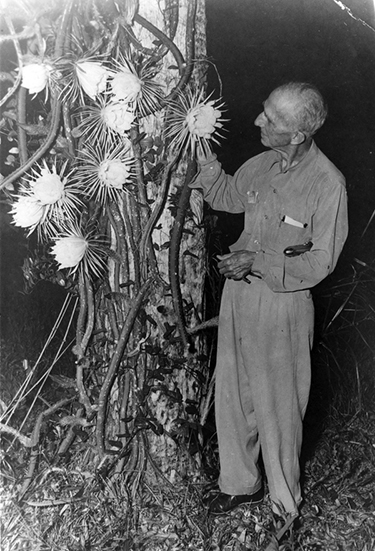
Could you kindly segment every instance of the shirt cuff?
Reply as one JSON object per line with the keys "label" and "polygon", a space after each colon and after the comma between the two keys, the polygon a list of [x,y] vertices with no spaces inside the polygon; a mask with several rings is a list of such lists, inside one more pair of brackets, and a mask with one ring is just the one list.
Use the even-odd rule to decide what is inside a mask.
{"label": "shirt cuff", "polygon": [[202,159],[197,159],[197,162],[200,167],[204,167],[209,165],[213,163],[213,162],[217,160],[217,155],[213,153],[210,153],[206,158]]}

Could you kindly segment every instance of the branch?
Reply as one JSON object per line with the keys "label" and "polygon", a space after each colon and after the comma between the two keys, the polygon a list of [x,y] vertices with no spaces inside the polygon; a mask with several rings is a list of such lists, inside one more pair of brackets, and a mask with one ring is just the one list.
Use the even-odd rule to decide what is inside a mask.
{"label": "branch", "polygon": [[26,476],[25,478],[20,492],[19,499],[22,499],[29,487],[31,483],[37,463],[37,459],[39,454],[38,447],[42,422],[46,416],[50,415],[56,411],[74,400],[74,398],[69,398],[67,399],[63,399],[58,402],[39,415],[36,422],[34,429],[30,438],[33,449],[31,453],[30,460]]}
{"label": "branch", "polygon": [[[111,300],[108,300],[107,303],[108,304],[107,309],[107,314],[112,332],[113,338],[117,342],[119,338],[119,333],[117,320],[116,317],[116,312],[113,304]],[[108,282],[109,281],[105,281],[104,284],[104,293],[109,295],[112,291]],[[104,298],[106,301],[105,297]]]}
{"label": "branch", "polygon": [[21,86],[18,93],[17,113],[17,117],[18,127],[17,125],[18,142],[19,156],[21,164],[25,164],[27,162],[28,156],[26,136],[26,132],[23,127],[26,123],[26,98],[27,90]]}
{"label": "branch", "polygon": [[[121,438],[125,447],[126,443],[126,436],[125,436],[127,428],[126,419],[129,401],[130,391],[130,373],[128,368],[123,376],[123,380],[122,389],[119,384],[119,392],[121,397],[120,401],[119,422],[119,434],[124,435]],[[115,474],[121,474],[123,470],[126,459],[125,457],[121,457],[118,462],[116,466]],[[122,397],[121,395],[122,390]]]}
{"label": "branch", "polygon": [[194,326],[186,329],[188,333],[192,335],[197,333],[197,332],[206,330],[214,327],[218,327],[218,323],[219,317],[215,316]]}
{"label": "branch", "polygon": [[70,113],[70,102],[63,102],[62,109],[63,119],[63,123],[65,132],[65,136],[68,144],[68,151],[73,160],[75,156],[75,144],[72,132],[72,129]]}
{"label": "branch", "polygon": [[191,346],[191,342],[186,327],[180,283],[179,270],[179,254],[185,219],[191,191],[189,184],[192,180],[196,172],[196,164],[195,160],[189,160],[177,210],[176,217],[170,235],[171,235],[169,253],[169,274],[171,289],[173,307],[176,315],[177,326],[184,345],[188,350]]}
{"label": "branch", "polygon": [[180,74],[183,74],[185,69],[185,62],[183,57],[180,51],[173,41],[159,29],[140,15],[136,14],[133,20],[138,23],[145,28],[155,36],[165,45],[166,45],[173,55],[177,63],[179,68]]}
{"label": "branch", "polygon": [[[88,362],[84,355],[87,344],[92,332],[95,314],[93,296],[91,284],[81,269],[79,277],[79,286],[80,308],[76,331],[76,344],[73,348],[73,352],[77,357],[76,382],[78,390],[80,402],[84,405],[86,411],[87,417],[91,417],[93,412],[91,403],[85,389],[84,384],[83,370]],[[83,332],[83,326],[86,320],[86,328]]]}
{"label": "branch", "polygon": [[18,65],[18,69],[19,69],[17,77],[12,87],[8,91],[5,95],[0,102],[0,107],[5,104],[10,97],[11,97],[18,87],[21,81],[22,77],[22,54],[18,39],[12,21],[9,16],[3,16],[11,32],[11,35],[17,55]]}
{"label": "branch", "polygon": [[173,99],[177,95],[179,91],[183,90],[187,84],[191,76],[193,68],[193,62],[195,47],[195,20],[196,14],[197,0],[191,0],[188,4],[188,11],[186,21],[186,67],[184,72],[176,86],[170,93],[165,100],[167,102]]}
{"label": "branch", "polygon": [[162,180],[157,199],[156,199],[152,213],[147,223],[144,231],[142,237],[140,244],[140,250],[141,258],[146,258],[147,253],[147,249],[153,228],[160,216],[166,199],[170,173],[177,160],[178,155],[165,167]]}
{"label": "branch", "polygon": [[77,346],[81,346],[81,344],[84,332],[84,324],[86,319],[87,311],[87,297],[85,287],[85,282],[82,270],[79,273],[79,280],[78,284],[79,298],[80,307],[78,315],[76,330],[76,340]]}
{"label": "branch", "polygon": [[128,314],[123,326],[120,337],[115,350],[99,395],[96,433],[97,435],[97,445],[99,450],[99,454],[103,456],[105,452],[105,447],[104,438],[106,414],[107,402],[108,396],[125,349],[127,345],[136,317],[144,299],[149,292],[153,279],[149,278],[143,285],[134,301],[133,305]]}
{"label": "branch", "polygon": [[[141,280],[140,265],[139,250],[133,234],[133,227],[137,218],[137,213],[131,213],[132,215],[130,217],[124,200],[123,210],[123,214],[130,247],[133,255],[133,263],[134,273],[135,287],[138,292]],[[129,206],[130,210],[132,206],[130,202]]]}
{"label": "branch", "polygon": [[[167,35],[144,18],[138,14],[134,17],[134,20],[148,30],[162,42],[171,52],[175,59],[179,69],[180,79],[176,86],[165,99],[160,102],[167,105],[169,101],[174,98],[178,91],[182,90],[189,80],[191,73],[191,63],[186,63],[182,54],[178,48],[171,39],[169,39]],[[196,0],[193,0],[189,3],[187,21],[187,34],[193,37],[194,31]]]}
{"label": "branch", "polygon": [[[58,449],[57,454],[57,455],[61,457],[62,456],[66,453],[73,442],[76,436],[76,434],[73,429],[75,427],[71,425],[69,428],[68,432],[64,439],[61,443]],[[75,417],[78,419],[76,420],[80,419],[84,411],[84,407],[80,407],[77,411]]]}
{"label": "branch", "polygon": [[[143,212],[143,218],[147,217],[150,211],[149,204],[148,206],[146,189],[144,181],[144,174],[142,156],[140,141],[140,135],[137,127],[133,127],[130,132],[134,157],[135,159],[136,173],[138,189],[142,205],[144,205],[148,212],[141,211],[141,215]],[[157,263],[154,249],[152,246],[151,239],[149,239],[148,248],[151,271],[156,273],[157,269]],[[139,260],[139,251],[137,248],[137,256]],[[125,221],[127,224],[127,220],[125,216]]]}
{"label": "branch", "polygon": [[137,127],[133,126],[130,130],[130,137],[132,144],[133,153],[135,161],[136,176],[137,182],[137,186],[141,201],[148,209],[146,190],[145,187],[144,178],[142,157],[141,152],[140,139],[140,135]]}
{"label": "branch", "polygon": [[188,4],[188,11],[186,21],[186,68],[185,72],[180,81],[172,92],[171,92],[167,98],[167,101],[174,98],[179,91],[183,90],[190,78],[192,73],[193,67],[193,61],[195,50],[195,20],[196,16],[197,0],[191,0]]}
{"label": "branch", "polygon": [[[34,37],[37,33],[35,27],[31,28],[26,26],[20,33],[12,33],[9,35],[4,35],[0,36],[0,44],[7,41],[11,41],[15,39],[20,40],[28,39]],[[4,15],[4,18],[7,19],[7,16]]]}
{"label": "branch", "polygon": [[4,432],[5,433],[10,434],[16,438],[20,443],[26,447],[32,447],[33,443],[32,439],[26,436],[25,436],[16,429],[10,426],[4,424],[0,422],[0,432]]}
{"label": "branch", "polygon": [[89,341],[91,337],[94,325],[95,317],[95,307],[93,289],[92,284],[88,276],[84,274],[85,285],[87,294],[87,318],[86,329],[82,339],[81,346],[81,352],[84,356]]}
{"label": "branch", "polygon": [[[62,105],[63,127],[64,125],[65,136],[68,143],[68,151],[73,160],[75,157],[75,143],[74,138],[72,132],[71,118],[70,111],[70,102],[64,101]],[[65,52],[70,50],[70,48],[72,33],[66,33],[64,45],[64,50]]]}
{"label": "branch", "polygon": [[[124,278],[128,281],[129,277],[128,254],[126,239],[125,236],[126,234],[124,222],[117,203],[112,200],[106,207],[107,214],[111,225],[116,235],[116,239],[117,251],[121,258],[121,263],[125,270]],[[120,266],[116,261],[114,269],[114,289],[116,292],[120,292],[120,278],[119,274]]]}

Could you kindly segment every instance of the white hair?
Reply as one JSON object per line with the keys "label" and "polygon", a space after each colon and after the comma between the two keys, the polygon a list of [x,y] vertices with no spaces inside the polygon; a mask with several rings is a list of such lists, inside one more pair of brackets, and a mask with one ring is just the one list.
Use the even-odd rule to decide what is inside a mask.
{"label": "white hair", "polygon": [[293,122],[297,129],[306,135],[311,136],[323,125],[328,113],[327,105],[322,95],[314,85],[303,82],[290,82],[280,86],[274,90],[274,93],[284,93],[289,94],[294,104],[294,108],[295,112],[293,116]]}

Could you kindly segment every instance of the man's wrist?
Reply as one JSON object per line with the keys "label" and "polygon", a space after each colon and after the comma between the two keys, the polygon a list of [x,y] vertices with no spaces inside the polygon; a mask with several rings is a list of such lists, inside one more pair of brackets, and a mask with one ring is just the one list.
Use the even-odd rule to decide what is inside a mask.
{"label": "man's wrist", "polygon": [[217,160],[217,155],[213,153],[212,153],[205,157],[199,157],[198,156],[197,161],[200,167],[206,166],[212,163]]}

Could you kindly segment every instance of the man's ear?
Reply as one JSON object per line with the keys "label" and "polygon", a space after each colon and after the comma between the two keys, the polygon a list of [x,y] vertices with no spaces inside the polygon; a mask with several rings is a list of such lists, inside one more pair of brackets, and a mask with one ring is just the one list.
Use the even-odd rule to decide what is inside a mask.
{"label": "man's ear", "polygon": [[291,141],[291,145],[299,145],[305,142],[306,140],[306,136],[303,132],[299,131],[296,131],[292,137]]}

